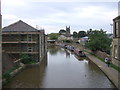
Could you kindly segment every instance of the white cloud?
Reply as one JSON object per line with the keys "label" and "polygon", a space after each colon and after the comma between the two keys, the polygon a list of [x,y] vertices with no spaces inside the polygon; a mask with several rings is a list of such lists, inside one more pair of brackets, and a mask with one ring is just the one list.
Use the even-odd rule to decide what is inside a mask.
{"label": "white cloud", "polygon": [[25,0],[3,0],[1,3],[6,6],[13,6],[11,7],[16,6],[25,6],[26,5]]}
{"label": "white cloud", "polygon": [[32,2],[118,2],[120,0],[35,0]]}
{"label": "white cloud", "polygon": [[[103,28],[107,30],[109,32],[111,28],[108,24],[112,23],[112,19],[116,17],[117,15],[117,3],[75,3],[77,2],[71,3],[60,3],[54,2],[48,3],[34,2],[36,0],[21,0],[21,4],[19,4],[20,0],[16,0],[16,5],[11,6],[11,4],[5,1],[8,1],[6,0],[3,2],[6,7],[4,6],[2,7],[3,13],[2,12],[3,18],[3,25],[5,26],[19,20],[20,19],[24,21],[32,26],[36,27],[37,24],[40,27],[45,28],[46,32],[46,33],[57,32],[62,28],[65,28],[66,25],[70,25],[71,27],[71,31],[76,30],[85,30],[91,28],[98,29]],[[34,3],[30,3],[33,1]],[[7,3],[8,4],[10,5],[7,6]]]}
{"label": "white cloud", "polygon": [[12,20],[15,19],[20,19],[16,16],[11,14],[5,14],[3,15],[3,19],[11,20],[10,19]]}

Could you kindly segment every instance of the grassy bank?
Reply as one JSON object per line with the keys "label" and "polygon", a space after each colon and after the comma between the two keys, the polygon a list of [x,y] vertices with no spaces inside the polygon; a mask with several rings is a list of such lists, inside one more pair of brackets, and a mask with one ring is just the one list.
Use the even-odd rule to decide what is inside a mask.
{"label": "grassy bank", "polygon": [[[119,72],[120,72],[120,67],[117,66],[112,63],[111,63],[110,67],[111,65],[111,67]],[[105,60],[99,57],[92,53],[85,50],[84,51],[94,56],[100,60],[105,63]]]}
{"label": "grassy bank", "polygon": [[6,79],[6,82],[3,82],[3,85],[9,82],[12,77],[10,73],[19,68],[21,66],[19,65],[15,65],[14,67],[10,69],[5,73],[2,75],[2,79]]}

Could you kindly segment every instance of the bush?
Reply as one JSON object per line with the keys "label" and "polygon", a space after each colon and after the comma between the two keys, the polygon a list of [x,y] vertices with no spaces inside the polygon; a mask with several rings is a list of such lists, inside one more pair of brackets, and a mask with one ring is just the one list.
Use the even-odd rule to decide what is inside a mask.
{"label": "bush", "polygon": [[21,62],[25,64],[29,64],[32,60],[33,61],[32,57],[26,54],[21,54]]}
{"label": "bush", "polygon": [[10,80],[11,75],[8,73],[4,73],[6,74],[3,74],[2,78],[4,78],[8,80],[9,78]]}
{"label": "bush", "polygon": [[72,41],[68,40],[63,40],[63,42],[70,43]]}

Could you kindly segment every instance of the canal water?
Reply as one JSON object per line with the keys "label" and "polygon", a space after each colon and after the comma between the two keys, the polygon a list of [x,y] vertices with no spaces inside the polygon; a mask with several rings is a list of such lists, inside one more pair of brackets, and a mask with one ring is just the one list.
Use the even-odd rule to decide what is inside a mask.
{"label": "canal water", "polygon": [[87,58],[80,58],[74,55],[75,54],[70,52],[70,51],[62,49],[62,48],[54,46],[52,46],[48,48],[48,54],[46,58],[42,61],[40,66],[39,66],[28,68],[23,71],[12,79],[4,88],[113,88],[115,87],[110,81],[98,67],[92,62]]}

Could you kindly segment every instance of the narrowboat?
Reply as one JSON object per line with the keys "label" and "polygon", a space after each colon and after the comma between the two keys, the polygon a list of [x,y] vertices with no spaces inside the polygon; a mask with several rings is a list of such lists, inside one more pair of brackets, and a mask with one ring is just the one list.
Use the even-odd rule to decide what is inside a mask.
{"label": "narrowboat", "polygon": [[79,56],[82,57],[86,57],[86,56],[83,51],[80,50],[76,48],[74,48],[74,53]]}
{"label": "narrowboat", "polygon": [[61,47],[67,49],[67,45],[66,44],[62,44],[64,45],[61,45]]}
{"label": "narrowboat", "polygon": [[69,46],[68,48],[70,51],[74,51],[74,47],[73,46]]}

